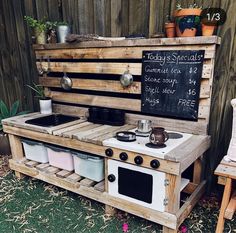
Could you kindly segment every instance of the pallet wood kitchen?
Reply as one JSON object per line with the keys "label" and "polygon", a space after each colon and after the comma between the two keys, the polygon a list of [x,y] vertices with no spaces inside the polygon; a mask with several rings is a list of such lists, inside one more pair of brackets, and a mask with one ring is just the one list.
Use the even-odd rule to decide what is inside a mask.
{"label": "pallet wood kitchen", "polygon": [[[189,214],[204,192],[206,183],[202,178],[202,165],[203,155],[210,146],[210,138],[207,133],[209,118],[216,46],[220,43],[220,38],[214,36],[210,37],[147,39],[115,41],[90,41],[72,45],[68,44],[50,44],[34,46],[38,65],[49,71],[39,78],[40,82],[45,88],[45,94],[53,99],[53,108],[55,113],[80,116],[78,120],[52,127],[41,127],[24,123],[30,119],[35,119],[41,116],[38,112],[3,120],[4,130],[9,136],[13,157],[10,161],[10,166],[19,178],[27,175],[61,187],[105,204],[107,213],[114,208],[120,209],[162,225],[165,233],[176,232],[179,226]],[[200,83],[198,117],[197,121],[182,120],[145,114],[141,113],[141,91],[142,55],[143,51],[175,51],[186,50],[190,51],[204,50],[203,68]],[[105,158],[105,181],[95,182],[71,172],[56,168],[49,165],[26,160],[20,138],[27,138],[68,148],[95,154]],[[152,197],[156,202],[155,206],[139,200],[133,201],[134,198],[119,196],[113,188],[113,183],[108,182],[109,170],[113,166],[123,165],[131,169],[147,173],[148,179],[152,176],[156,179],[162,178],[163,183],[157,182],[151,188],[155,192],[155,185],[161,188],[162,197],[161,201]],[[169,139],[166,143],[167,147],[156,153],[150,148],[146,153],[141,144],[147,139],[139,139],[128,147],[125,145],[117,146],[113,137],[116,132],[127,130],[134,131],[139,119],[151,119],[154,125],[163,127],[171,134],[181,133],[183,138],[177,140]],[[126,110],[126,121],[124,126],[114,126],[91,123],[86,119],[89,106],[95,106]],[[125,88],[120,85],[119,77],[128,70],[134,77],[134,81],[131,86]],[[64,91],[59,83],[65,71],[72,80],[73,85],[71,91]],[[182,178],[182,173],[194,163],[193,177],[190,182]],[[190,195],[182,206],[180,202],[181,191]],[[128,157],[124,160],[121,156],[123,152]]]}

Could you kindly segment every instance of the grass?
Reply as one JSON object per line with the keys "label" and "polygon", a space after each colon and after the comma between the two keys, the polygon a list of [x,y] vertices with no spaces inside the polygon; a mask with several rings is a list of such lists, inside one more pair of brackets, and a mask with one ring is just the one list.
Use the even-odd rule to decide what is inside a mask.
{"label": "grass", "polygon": [[[104,214],[104,205],[98,203],[65,190],[31,178],[26,178],[22,180],[17,180],[12,172],[8,172],[5,176],[0,177],[0,233],[26,233],[30,232],[51,233],[78,233],[82,232],[89,233],[117,233],[122,232],[122,225],[127,222],[130,233],[160,233],[162,228],[159,225],[120,211],[115,217]],[[211,233],[215,232],[216,223],[219,212],[219,201],[215,194],[209,198],[205,198],[201,200],[183,224],[188,229],[188,233],[194,232]],[[230,221],[226,221],[224,232],[236,232],[236,219],[234,215],[234,219]]]}

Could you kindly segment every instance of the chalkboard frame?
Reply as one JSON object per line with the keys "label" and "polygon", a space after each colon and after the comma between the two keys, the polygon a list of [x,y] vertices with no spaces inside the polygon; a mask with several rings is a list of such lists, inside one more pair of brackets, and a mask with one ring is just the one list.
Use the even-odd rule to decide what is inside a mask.
{"label": "chalkboard frame", "polygon": [[[196,121],[198,120],[198,115],[200,91],[201,82],[205,50],[151,50],[153,51],[144,50],[142,56],[142,65],[141,88],[141,112],[147,114],[170,118],[181,119]],[[178,70],[182,73],[175,74],[171,74],[172,70]],[[172,82],[172,83],[163,84],[165,80]],[[179,100],[177,106],[175,102]],[[183,106],[183,104],[188,105],[190,106]],[[158,97],[160,98],[154,98],[153,96]],[[147,83],[152,84],[148,86]],[[175,58],[179,58],[179,60]]]}

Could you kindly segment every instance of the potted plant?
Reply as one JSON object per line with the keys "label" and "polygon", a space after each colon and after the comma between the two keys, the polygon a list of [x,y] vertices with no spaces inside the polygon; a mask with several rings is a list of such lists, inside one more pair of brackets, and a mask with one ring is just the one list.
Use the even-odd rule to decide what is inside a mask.
{"label": "potted plant", "polygon": [[2,120],[7,118],[28,113],[28,111],[26,111],[18,112],[20,102],[17,99],[16,103],[15,101],[9,110],[5,103],[1,100],[0,101],[0,155],[10,155],[11,151],[10,152],[10,147],[8,137],[3,131]]}
{"label": "potted plant", "polygon": [[198,26],[199,28],[200,22],[200,16],[202,11],[201,7],[198,7],[195,3],[188,6],[190,7],[187,8],[182,8],[180,4],[177,4],[176,6],[176,10],[174,13],[175,20],[176,24],[176,33],[178,37],[194,37],[196,34]]}
{"label": "potted plant", "polygon": [[39,44],[45,44],[46,42],[46,32],[47,26],[44,22],[44,20],[41,20],[39,21],[29,16],[25,16],[24,18],[28,25],[34,30],[34,34],[36,38],[36,43]]}
{"label": "potted plant", "polygon": [[69,23],[67,23],[63,21],[64,22],[58,22],[57,25],[57,32],[58,42],[60,43],[64,43],[66,42],[65,39],[68,34],[70,34],[70,28],[68,24]]}
{"label": "potted plant", "polygon": [[34,82],[32,86],[28,85],[27,86],[33,90],[36,94],[35,98],[39,98],[40,109],[40,113],[43,114],[51,114],[52,112],[52,102],[51,98],[45,96],[44,89],[42,85],[36,84]]}
{"label": "potted plant", "polygon": [[165,29],[166,35],[168,38],[172,38],[175,37],[175,23],[173,19],[168,15],[167,18],[167,22],[165,24]]}

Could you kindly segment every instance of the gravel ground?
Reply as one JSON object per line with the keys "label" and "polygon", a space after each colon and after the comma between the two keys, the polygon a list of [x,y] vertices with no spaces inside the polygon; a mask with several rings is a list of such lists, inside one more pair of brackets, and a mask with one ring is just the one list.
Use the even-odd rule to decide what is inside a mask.
{"label": "gravel ground", "polygon": [[[104,205],[48,184],[31,178],[26,178],[23,180],[17,180],[14,175],[9,169],[7,165],[7,158],[0,158],[0,233],[8,233],[21,232],[25,233],[29,232],[52,233],[63,233],[67,232],[72,233],[82,232],[91,233],[117,233],[125,231],[132,233],[141,233],[145,232],[156,233],[161,232],[161,226],[126,213],[119,211],[115,218],[104,214]],[[219,206],[221,194],[214,193],[209,197],[203,197],[182,225],[180,232],[185,232],[214,233],[219,212]],[[236,219],[235,215],[232,221],[226,221],[224,232],[236,232]]]}

